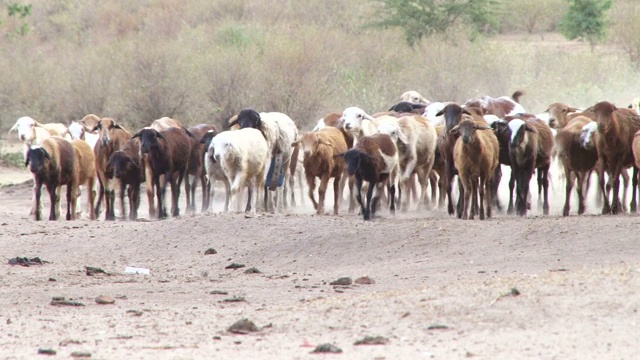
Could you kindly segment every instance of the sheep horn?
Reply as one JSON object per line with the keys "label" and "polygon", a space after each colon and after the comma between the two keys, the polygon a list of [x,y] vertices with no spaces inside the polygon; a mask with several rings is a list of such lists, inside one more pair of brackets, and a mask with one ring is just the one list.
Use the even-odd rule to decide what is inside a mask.
{"label": "sheep horn", "polygon": [[237,119],[233,120],[233,121],[229,123],[228,128],[230,128],[236,125],[238,125],[238,120]]}

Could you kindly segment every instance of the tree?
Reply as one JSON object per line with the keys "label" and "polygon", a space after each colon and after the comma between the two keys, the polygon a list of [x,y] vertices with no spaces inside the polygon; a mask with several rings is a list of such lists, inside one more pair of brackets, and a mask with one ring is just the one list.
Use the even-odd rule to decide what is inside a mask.
{"label": "tree", "polygon": [[492,10],[492,6],[497,4],[497,0],[379,0],[383,5],[383,9],[379,14],[380,20],[370,24],[376,27],[387,28],[398,27],[403,29],[406,40],[410,46],[414,46],[424,37],[447,32],[454,25],[461,21],[470,26],[474,33],[489,33],[494,32],[497,26]]}
{"label": "tree", "polygon": [[595,44],[605,38],[608,24],[607,17],[607,12],[613,5],[613,0],[565,0],[571,4],[568,11],[559,24],[559,30],[567,39],[571,40],[578,39],[582,41],[588,41],[593,51]]}

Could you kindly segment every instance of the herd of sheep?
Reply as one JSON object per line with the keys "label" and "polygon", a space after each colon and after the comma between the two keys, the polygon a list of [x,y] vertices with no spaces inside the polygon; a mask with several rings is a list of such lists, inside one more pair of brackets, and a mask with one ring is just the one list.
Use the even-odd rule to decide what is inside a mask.
{"label": "herd of sheep", "polygon": [[[529,185],[535,173],[544,215],[549,213],[549,172],[554,162],[564,173],[566,197],[562,215],[569,216],[572,191],[575,184],[578,197],[578,215],[585,212],[585,197],[593,172],[598,176],[598,196],[603,205],[602,212],[616,214],[626,210],[626,192],[620,201],[620,177],[627,185],[629,178],[627,169],[632,167],[632,198],[628,210],[635,213],[640,157],[640,116],[637,108],[618,108],[605,100],[582,110],[560,103],[551,104],[545,112],[535,115],[526,112],[519,102],[522,92],[497,98],[486,96],[459,104],[452,102],[430,102],[415,91],[408,91],[387,111],[370,114],[357,107],[350,107],[339,113],[331,113],[320,119],[313,130],[302,134],[289,116],[278,112],[258,112],[247,107],[231,118],[225,132],[207,123],[187,128],[175,119],[164,117],[133,133],[111,118],[91,114],[66,126],[59,123],[43,124],[29,117],[19,118],[12,129],[23,143],[25,163],[33,174],[34,184],[31,212],[37,221],[41,219],[41,188],[45,185],[50,197],[49,221],[60,218],[61,187],[66,184],[66,220],[78,219],[81,185],[87,195],[90,220],[98,218],[104,205],[105,220],[116,220],[115,204],[118,197],[120,217],[134,220],[138,217],[141,184],[145,184],[150,217],[165,218],[169,216],[165,199],[167,187],[171,188],[171,216],[178,216],[181,185],[185,184],[187,211],[196,211],[195,190],[199,182],[202,189],[202,212],[211,209],[212,186],[219,180],[225,187],[224,211],[241,206],[240,201],[246,196],[245,212],[282,211],[295,204],[294,188],[305,176],[309,195],[317,214],[325,214],[325,196],[329,181],[333,179],[333,213],[337,216],[346,185],[350,213],[359,205],[364,220],[372,219],[383,204],[393,214],[398,206],[402,211],[446,206],[449,214],[464,219],[491,217],[493,209],[502,211],[497,189],[502,177],[501,165],[511,166],[507,212],[525,216],[531,206]],[[454,199],[452,188],[457,175],[458,197]],[[320,180],[316,202],[316,179]]]}

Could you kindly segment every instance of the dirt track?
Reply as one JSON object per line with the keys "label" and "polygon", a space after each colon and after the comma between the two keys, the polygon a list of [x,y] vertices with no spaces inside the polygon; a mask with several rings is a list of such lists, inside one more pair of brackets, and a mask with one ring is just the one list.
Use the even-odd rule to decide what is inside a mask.
{"label": "dirt track", "polygon": [[[453,359],[470,357],[480,359],[638,359],[640,327],[640,244],[638,215],[557,217],[560,196],[556,196],[551,217],[516,218],[503,215],[485,222],[453,220],[440,211],[383,216],[366,224],[357,215],[313,216],[304,208],[291,215],[265,215],[246,219],[243,214],[197,214],[164,221],[114,222],[35,222],[28,218],[30,187],[24,184],[0,189],[0,253],[5,260],[0,267],[0,359],[37,358],[38,348],[55,348],[59,358],[68,358],[73,351],[90,351],[95,359],[179,359],[192,358],[283,359],[315,358],[308,346],[332,342],[345,352],[337,357],[352,359]],[[233,322],[246,317],[264,329],[249,335],[234,335],[225,331]],[[377,283],[336,288],[327,283],[345,275],[353,279],[367,275]],[[8,259],[18,256],[39,257],[52,263],[29,267],[7,265]],[[389,338],[388,345],[354,346],[355,341],[369,335]],[[84,307],[50,306],[53,296],[62,296],[84,303]],[[128,275],[123,272],[126,266],[149,268],[151,275]],[[85,266],[99,267],[113,275],[85,276]],[[116,299],[115,305],[97,305],[93,298],[104,294]],[[246,264],[245,268],[233,270],[224,269],[232,262]],[[244,274],[248,267],[257,267],[262,274]],[[245,297],[245,302],[223,302],[235,296]],[[433,324],[446,325],[446,329],[428,330]],[[212,246],[219,254],[203,255]],[[228,291],[227,295],[209,294],[214,290]],[[513,287],[521,293],[517,296],[508,295]]]}

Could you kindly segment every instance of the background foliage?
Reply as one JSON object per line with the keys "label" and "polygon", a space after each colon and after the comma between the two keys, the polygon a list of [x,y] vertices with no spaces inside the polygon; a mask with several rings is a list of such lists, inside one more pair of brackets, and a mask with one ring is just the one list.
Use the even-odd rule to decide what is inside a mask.
{"label": "background foliage", "polygon": [[566,40],[555,31],[569,4],[562,0],[514,1],[490,1],[491,13],[479,12],[480,22],[462,15],[443,32],[425,33],[412,47],[407,44],[407,33],[396,27],[381,28],[371,25],[385,20],[383,2],[366,0],[337,0],[148,0],[144,1],[32,0],[19,5],[33,5],[25,17],[0,14],[0,67],[4,70],[0,82],[0,127],[7,130],[19,116],[29,115],[44,122],[57,121],[68,122],[90,113],[117,118],[131,128],[139,128],[162,116],[174,116],[189,125],[204,122],[220,123],[244,107],[288,113],[304,130],[324,114],[357,105],[372,113],[385,109],[398,100],[400,93],[413,88],[432,100],[464,101],[476,95],[505,96],[518,89],[524,89],[523,105],[532,112],[542,112],[551,102],[560,101],[583,107],[605,98],[625,107],[639,92],[637,65],[640,57],[637,20],[640,4],[631,0],[616,1],[608,28],[610,37],[592,52],[588,44]]}

